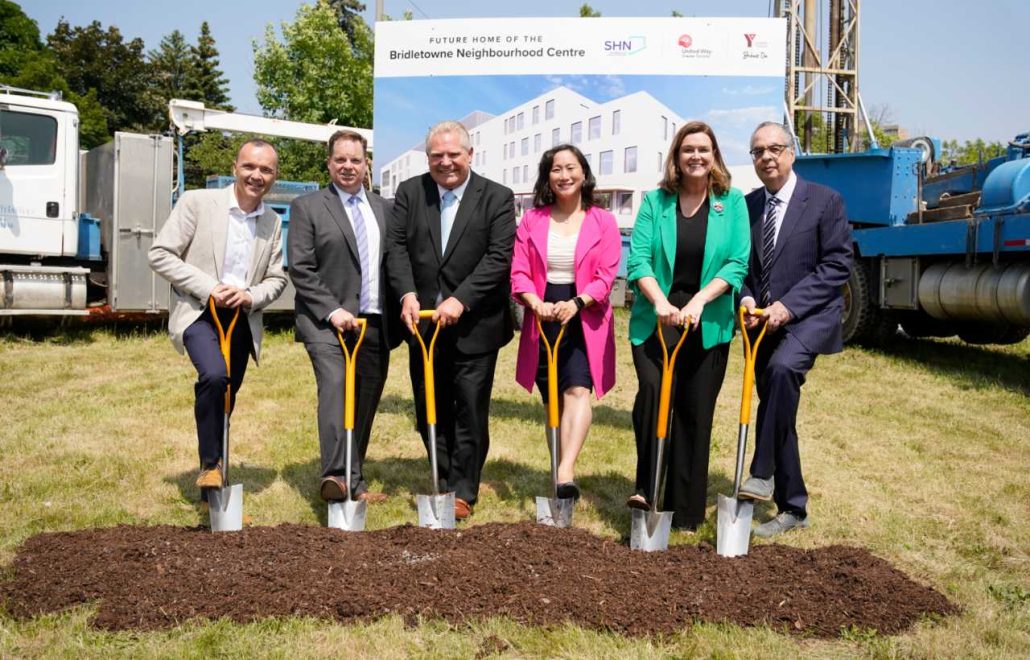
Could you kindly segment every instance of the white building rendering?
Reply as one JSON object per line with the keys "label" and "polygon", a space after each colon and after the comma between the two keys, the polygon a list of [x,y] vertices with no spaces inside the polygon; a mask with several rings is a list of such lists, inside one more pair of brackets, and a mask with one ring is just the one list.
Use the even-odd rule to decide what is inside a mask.
{"label": "white building rendering", "polygon": [[[477,111],[461,120],[469,131],[473,146],[473,171],[513,189],[515,195],[517,216],[532,206],[533,190],[542,153],[554,145],[571,142],[585,154],[597,181],[596,191],[601,205],[613,212],[621,228],[631,228],[643,193],[655,188],[660,180],[669,143],[683,119],[648,93],[641,91],[603,103],[598,103],[566,87],[559,87],[496,116]],[[401,181],[428,171],[424,142],[401,154],[381,168],[381,195],[390,198]]]}

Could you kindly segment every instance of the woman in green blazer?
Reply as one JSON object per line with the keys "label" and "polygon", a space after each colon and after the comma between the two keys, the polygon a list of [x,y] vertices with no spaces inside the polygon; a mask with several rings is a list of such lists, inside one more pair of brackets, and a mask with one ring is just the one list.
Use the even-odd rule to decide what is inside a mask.
{"label": "woman in green blazer", "polygon": [[733,335],[735,298],[746,273],[750,249],[750,225],[743,193],[730,187],[730,178],[711,127],[701,121],[688,122],[677,131],[668,152],[660,188],[646,194],[634,225],[626,275],[635,293],[630,322],[632,354],[639,385],[633,411],[637,450],[636,489],[626,503],[632,508],[647,509],[653,497],[656,422],[662,363],[662,350],[656,332],[656,322],[660,322],[670,350],[689,323],[690,332],[676,362],[667,475],[663,510],[673,510],[673,527],[694,530],[704,520],[711,429],[716,400],[724,378],[730,341]]}

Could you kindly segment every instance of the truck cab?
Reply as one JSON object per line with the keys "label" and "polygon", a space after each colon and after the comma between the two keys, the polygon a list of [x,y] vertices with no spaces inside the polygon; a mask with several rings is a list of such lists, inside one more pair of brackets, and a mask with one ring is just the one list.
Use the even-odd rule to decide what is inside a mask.
{"label": "truck cab", "polygon": [[75,257],[78,245],[78,141],[79,119],[76,107],[51,95],[0,87],[0,253],[12,256],[23,255],[25,263],[45,261],[56,258]]}

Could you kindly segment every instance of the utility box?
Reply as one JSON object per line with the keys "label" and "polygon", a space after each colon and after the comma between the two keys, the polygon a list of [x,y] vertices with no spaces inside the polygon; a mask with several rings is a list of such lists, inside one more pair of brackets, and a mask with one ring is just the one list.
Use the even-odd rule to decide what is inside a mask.
{"label": "utility box", "polygon": [[85,159],[85,205],[83,210],[101,222],[101,250],[107,257],[106,285],[108,289],[108,300],[112,311],[157,313],[168,310],[169,284],[150,269],[148,253],[156,235],[171,212],[173,183],[173,140],[159,135],[142,135],[117,132],[112,141],[87,152]]}

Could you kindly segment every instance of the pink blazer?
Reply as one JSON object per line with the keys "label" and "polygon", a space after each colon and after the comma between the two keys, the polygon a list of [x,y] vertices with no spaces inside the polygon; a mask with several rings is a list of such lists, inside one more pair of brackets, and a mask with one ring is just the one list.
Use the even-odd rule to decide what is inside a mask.
{"label": "pink blazer", "polygon": [[[600,399],[614,385],[616,368],[613,312],[608,299],[621,257],[621,239],[614,215],[603,209],[591,206],[584,219],[575,248],[575,283],[577,293],[591,296],[596,302],[580,312],[589,367],[596,397]],[[520,293],[531,292],[543,298],[546,286],[548,233],[551,207],[540,207],[526,211],[517,229],[511,276],[512,296],[521,302]],[[539,361],[539,334],[534,315],[527,309],[523,322],[517,360],[516,381],[532,392]]]}

